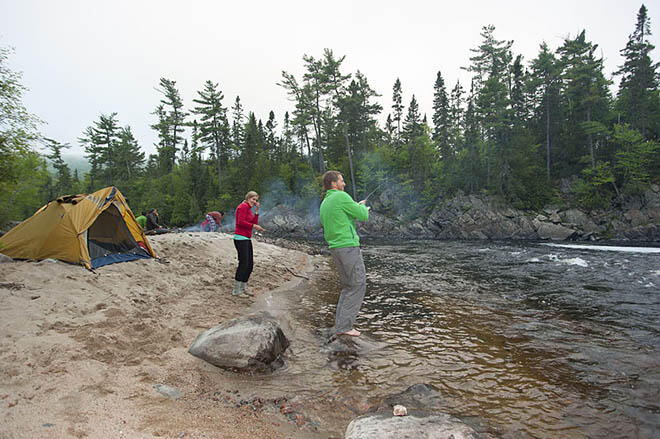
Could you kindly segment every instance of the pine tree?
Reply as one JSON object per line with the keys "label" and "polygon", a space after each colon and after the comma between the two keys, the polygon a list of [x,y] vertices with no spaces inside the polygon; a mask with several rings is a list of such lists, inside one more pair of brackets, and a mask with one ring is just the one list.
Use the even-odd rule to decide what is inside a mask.
{"label": "pine tree", "polygon": [[56,171],[56,182],[54,185],[54,194],[48,198],[52,199],[56,196],[70,194],[73,186],[71,171],[68,165],[64,161],[61,154],[62,149],[66,149],[70,148],[70,144],[62,144],[50,138],[44,138],[45,146],[51,152],[45,156],[51,161],[51,162]]}
{"label": "pine tree", "polygon": [[176,87],[176,81],[160,78],[160,88],[156,90],[161,93],[163,96],[156,111],[160,111],[158,124],[151,127],[160,131],[165,130],[167,134],[163,152],[163,154],[170,163],[169,170],[173,169],[175,164],[179,146],[183,141],[183,137],[184,128],[186,124],[185,120],[188,114],[183,109],[183,104],[178,90]]}
{"label": "pine tree", "polygon": [[280,144],[276,134],[277,121],[276,121],[274,112],[271,110],[269,113],[269,118],[265,126],[265,150],[267,155],[269,159],[277,163],[281,161],[283,156],[282,152],[280,149]]}
{"label": "pine tree", "polygon": [[96,134],[93,126],[88,126],[78,140],[85,150],[85,155],[91,167],[89,174],[89,187],[85,188],[86,191],[91,192],[97,189],[97,185],[100,184],[101,174],[103,166],[103,149],[100,145],[99,140]]}
{"label": "pine tree", "polygon": [[459,81],[458,80],[450,95],[449,110],[449,115],[448,119],[449,125],[449,137],[448,141],[455,151],[457,150],[461,142],[460,141],[464,128],[464,115],[465,111],[463,107],[464,103],[464,90]]}
{"label": "pine tree", "polygon": [[223,93],[218,89],[218,84],[208,80],[204,83],[204,89],[198,92],[198,98],[192,100],[197,105],[191,112],[200,116],[198,127],[199,132],[196,138],[201,144],[203,150],[209,149],[216,162],[216,169],[218,181],[221,182],[223,175],[223,167],[227,162],[230,153],[229,130],[227,116],[227,109],[223,106],[222,101],[224,97]]}
{"label": "pine tree", "polygon": [[232,114],[233,118],[232,122],[231,135],[233,143],[234,149],[237,151],[239,151],[244,141],[245,134],[244,121],[244,110],[239,96],[237,96],[235,100],[234,104],[232,108]]}
{"label": "pine tree", "polygon": [[433,129],[432,138],[440,151],[441,159],[447,161],[451,160],[453,155],[450,140],[450,115],[449,100],[447,94],[444,80],[439,70],[434,84],[433,115],[432,119],[434,127]]}
{"label": "pine tree", "polygon": [[649,53],[656,47],[648,41],[651,35],[650,22],[646,8],[643,4],[638,11],[635,29],[629,38],[625,48],[620,51],[625,60],[623,65],[614,74],[622,76],[618,94],[617,108],[621,115],[620,123],[629,123],[632,128],[639,130],[644,138],[658,138],[660,125],[660,101],[658,97],[658,63],[653,63]]}
{"label": "pine tree", "polygon": [[397,78],[393,86],[393,98],[392,96],[393,106],[392,104],[393,114],[392,121],[395,125],[396,129],[395,145],[398,149],[401,143],[401,125],[404,107],[402,104],[402,85],[399,78]]}
{"label": "pine tree", "polygon": [[559,92],[561,81],[560,77],[561,69],[555,57],[545,42],[540,45],[540,51],[537,57],[531,61],[531,71],[527,86],[531,98],[535,124],[539,127],[537,131],[544,138],[545,150],[546,179],[550,180],[552,164],[552,155],[553,125],[557,125],[558,114]]}
{"label": "pine tree", "polygon": [[423,127],[419,110],[419,106],[415,97],[413,94],[403,126],[403,139],[406,144],[411,144],[415,138],[423,134]]}
{"label": "pine tree", "polygon": [[596,153],[598,146],[599,137],[603,135],[609,114],[610,96],[608,86],[610,82],[603,75],[603,59],[594,56],[598,46],[586,40],[586,34],[584,30],[574,39],[567,38],[558,50],[562,66],[563,98],[562,107],[567,118],[565,131],[566,137],[563,143],[571,148],[565,152],[565,160],[569,163],[578,163],[582,157],[587,156],[592,168],[596,168]]}
{"label": "pine tree", "polygon": [[133,134],[130,125],[119,130],[119,141],[116,147],[115,152],[116,157],[115,161],[116,167],[115,175],[118,182],[129,182],[138,176],[142,168],[145,158],[145,154],[141,149]]}

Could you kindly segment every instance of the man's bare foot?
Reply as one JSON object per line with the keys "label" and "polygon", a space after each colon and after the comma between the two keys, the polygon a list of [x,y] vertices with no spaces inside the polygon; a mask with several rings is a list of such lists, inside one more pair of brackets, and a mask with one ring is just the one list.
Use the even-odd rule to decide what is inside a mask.
{"label": "man's bare foot", "polygon": [[361,335],[361,332],[355,329],[351,329],[351,330],[345,332],[339,333],[336,334],[339,335],[346,335],[350,336],[357,337]]}

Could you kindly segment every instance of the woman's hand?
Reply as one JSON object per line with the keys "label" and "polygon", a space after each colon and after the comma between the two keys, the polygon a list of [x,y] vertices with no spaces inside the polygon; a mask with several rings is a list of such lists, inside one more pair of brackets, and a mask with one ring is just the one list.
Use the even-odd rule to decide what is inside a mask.
{"label": "woman's hand", "polygon": [[256,230],[260,232],[264,232],[266,230],[260,226],[261,225],[255,224],[254,223],[253,228]]}
{"label": "woman's hand", "polygon": [[257,213],[258,215],[260,204],[257,200],[255,203],[256,210],[255,208],[255,213]]}

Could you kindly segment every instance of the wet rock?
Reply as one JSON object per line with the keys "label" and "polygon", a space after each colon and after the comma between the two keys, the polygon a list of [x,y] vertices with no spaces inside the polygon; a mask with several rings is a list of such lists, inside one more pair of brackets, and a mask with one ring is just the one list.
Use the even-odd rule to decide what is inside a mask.
{"label": "wet rock", "polygon": [[219,367],[245,369],[271,370],[280,366],[279,358],[289,346],[289,342],[276,321],[266,314],[262,313],[238,318],[205,331],[197,337],[189,349],[189,353]]}
{"label": "wet rock", "polygon": [[476,439],[490,437],[481,434],[461,421],[446,414],[439,413],[435,414],[411,413],[407,416],[394,416],[389,413],[380,413],[362,416],[353,420],[348,426],[345,433],[345,439],[370,439],[374,438],[385,439],[419,438],[436,439]]}

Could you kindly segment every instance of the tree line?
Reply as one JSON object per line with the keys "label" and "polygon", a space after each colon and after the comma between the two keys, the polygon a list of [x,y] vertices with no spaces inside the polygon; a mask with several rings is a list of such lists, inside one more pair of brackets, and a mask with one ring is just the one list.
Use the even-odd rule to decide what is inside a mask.
{"label": "tree line", "polygon": [[[240,97],[228,104],[218,82],[206,81],[186,109],[174,79],[161,78],[157,89],[161,96],[152,114],[158,139],[155,153],[146,157],[129,126],[122,126],[117,113],[100,114],[78,138],[91,168],[84,176],[72,171],[62,158],[62,151],[71,145],[39,136],[37,120],[22,106],[20,76],[5,67],[10,50],[0,48],[0,220],[25,218],[43,203],[67,193],[89,192],[111,185],[119,187],[136,213],[156,206],[167,224],[180,225],[196,223],[207,210],[232,210],[248,189],[269,194],[270,203],[284,202],[302,210],[320,196],[319,176],[329,168],[343,171],[349,192],[356,198],[384,183],[395,188],[413,218],[433,208],[441,199],[459,192],[494,194],[522,209],[537,209],[551,202],[566,202],[586,208],[606,208],[641,193],[660,178],[660,105],[658,63],[652,60],[651,28],[647,8],[642,4],[626,46],[620,50],[624,61],[613,74],[621,80],[614,96],[597,45],[588,39],[586,30],[566,39],[554,52],[543,42],[535,58],[527,61],[512,51],[513,41],[497,39],[495,26],[482,27],[480,45],[472,49],[466,70],[472,74],[470,84],[447,84],[441,70],[435,77],[431,118],[421,114],[415,94],[407,105],[402,100],[404,84],[397,78],[392,86],[392,103],[383,127],[378,121],[385,110],[377,101],[378,95],[362,72],[348,73],[343,70],[344,57],[326,48],[319,56],[303,55],[304,73],[298,77],[284,70],[279,83],[294,105],[279,121],[271,110],[265,123],[243,107]],[[560,187],[567,187],[568,198],[560,200]],[[33,146],[39,141],[46,153],[40,155]]]}

